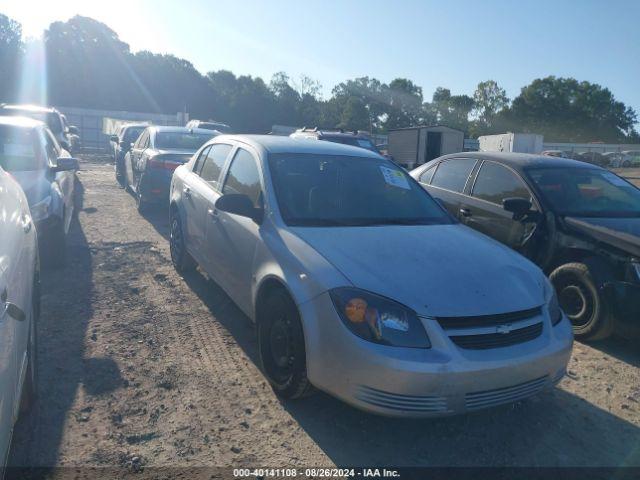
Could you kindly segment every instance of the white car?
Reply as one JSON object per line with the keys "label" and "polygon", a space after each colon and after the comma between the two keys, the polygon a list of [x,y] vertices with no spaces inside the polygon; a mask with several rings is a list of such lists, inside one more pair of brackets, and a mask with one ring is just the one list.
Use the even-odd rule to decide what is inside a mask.
{"label": "white car", "polygon": [[70,156],[66,150],[62,149],[47,126],[39,121],[24,117],[0,117],[0,166],[17,180],[27,197],[40,242],[43,264],[54,267],[63,266],[66,255],[66,237],[73,217],[74,199],[75,172],[78,168],[78,161]]}
{"label": "white car", "polygon": [[[26,198],[18,183],[0,167],[0,383],[0,477],[2,468],[6,463],[14,425],[20,412],[28,409],[34,399],[36,390],[36,333],[35,328],[39,310],[39,269],[36,231]],[[3,157],[3,150],[0,150],[0,162]]]}

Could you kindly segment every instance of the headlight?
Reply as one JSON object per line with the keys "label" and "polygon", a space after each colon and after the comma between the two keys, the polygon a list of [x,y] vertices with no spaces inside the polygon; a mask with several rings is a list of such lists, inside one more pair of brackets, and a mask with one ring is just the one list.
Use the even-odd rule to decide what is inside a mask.
{"label": "headlight", "polygon": [[34,222],[37,222],[43,220],[49,216],[49,212],[51,201],[51,196],[48,196],[39,202],[31,206],[30,211],[31,209],[31,215]]}
{"label": "headlight", "polygon": [[559,324],[562,319],[563,315],[562,311],[560,307],[556,291],[552,284],[547,280],[545,290],[545,298],[547,302],[547,306],[551,320],[553,326]]}
{"label": "headlight", "polygon": [[404,306],[392,300],[358,289],[345,287],[331,290],[330,295],[336,309],[341,319],[348,329],[356,335],[364,339],[375,343],[392,346],[418,348],[430,348],[431,344],[424,328],[416,313]]}

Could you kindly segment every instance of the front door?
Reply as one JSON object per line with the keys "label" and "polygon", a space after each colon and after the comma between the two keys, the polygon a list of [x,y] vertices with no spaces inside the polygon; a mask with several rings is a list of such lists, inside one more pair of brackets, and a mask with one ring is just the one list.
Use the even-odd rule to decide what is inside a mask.
{"label": "front door", "polygon": [[535,226],[535,223],[527,223],[513,219],[513,214],[502,207],[503,199],[518,197],[532,201],[532,196],[525,184],[515,172],[494,162],[485,161],[479,171],[471,192],[471,196],[466,196],[461,208],[469,213],[460,220],[467,225],[517,250],[521,250]]}
{"label": "front door", "polygon": [[[220,284],[235,302],[246,314],[251,315],[251,300],[253,265],[256,245],[260,235],[260,226],[249,218],[213,209],[211,221],[207,223],[207,244],[210,246],[219,276],[222,280]],[[261,179],[257,162],[253,154],[243,148],[238,148],[227,171],[222,190],[223,194],[234,193],[245,194],[250,198],[256,207],[262,206],[263,198],[262,194]]]}

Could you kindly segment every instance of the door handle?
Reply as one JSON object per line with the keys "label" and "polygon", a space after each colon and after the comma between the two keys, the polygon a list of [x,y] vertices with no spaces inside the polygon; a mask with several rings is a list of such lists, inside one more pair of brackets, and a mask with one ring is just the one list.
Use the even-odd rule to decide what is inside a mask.
{"label": "door handle", "polygon": [[462,216],[465,217],[470,217],[472,216],[472,212],[467,208],[461,208],[459,211]]}
{"label": "door handle", "polygon": [[213,220],[211,221],[217,221],[219,217],[218,214],[219,216],[217,209],[213,209],[209,208],[207,211],[207,215]]}
{"label": "door handle", "polygon": [[29,233],[31,231],[32,227],[32,222],[30,217],[26,214],[24,214],[22,218],[23,229],[25,233]]}
{"label": "door handle", "polygon": [[183,188],[183,193],[185,197],[190,198],[191,198],[191,191],[188,187],[184,187],[186,188]]}

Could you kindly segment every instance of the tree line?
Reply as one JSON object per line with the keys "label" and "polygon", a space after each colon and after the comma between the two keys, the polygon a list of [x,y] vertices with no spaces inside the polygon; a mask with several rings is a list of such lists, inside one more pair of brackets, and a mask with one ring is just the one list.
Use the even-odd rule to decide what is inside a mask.
{"label": "tree line", "polygon": [[494,79],[480,82],[472,95],[453,95],[448,88],[438,87],[430,99],[425,98],[422,88],[409,79],[397,78],[388,83],[369,77],[351,79],[335,85],[328,100],[321,97],[321,84],[305,75],[295,80],[283,72],[276,73],[268,83],[259,77],[235,74],[227,70],[212,71],[202,75],[189,61],[177,57],[144,51],[133,53],[109,26],[88,17],[76,16],[65,22],[53,22],[40,39],[24,41],[20,24],[0,13],[0,101],[10,102],[35,100],[34,94],[24,90],[25,72],[30,68],[28,52],[38,46],[42,49],[46,63],[46,82],[47,102],[52,105],[145,112],[170,113],[186,110],[192,118],[220,120],[230,124],[237,131],[262,133],[270,131],[273,124],[386,132],[390,129],[425,124],[442,124],[463,130],[470,137],[507,131],[542,133],[548,141],[587,142],[638,142],[640,138],[635,128],[637,116],[634,110],[616,99],[609,89],[590,82],[552,76],[536,79],[511,100]]}

